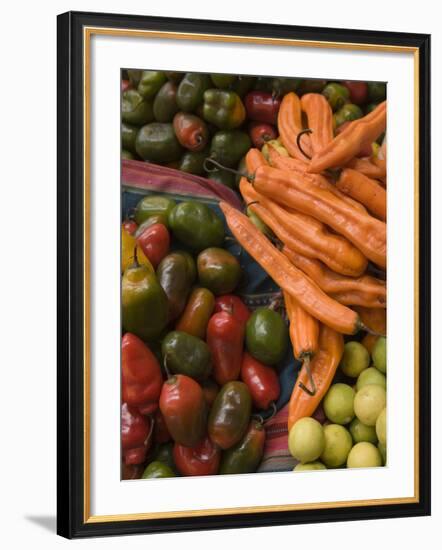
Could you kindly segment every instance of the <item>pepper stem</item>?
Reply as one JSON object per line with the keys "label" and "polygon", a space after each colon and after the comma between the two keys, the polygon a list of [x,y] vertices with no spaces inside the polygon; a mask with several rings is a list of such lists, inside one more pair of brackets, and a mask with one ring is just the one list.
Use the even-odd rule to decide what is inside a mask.
{"label": "pepper stem", "polygon": [[306,370],[307,374],[309,380],[310,388],[308,388],[301,382],[299,382],[299,387],[310,396],[314,396],[316,394],[317,388],[316,390],[316,385],[313,378],[310,367],[310,356],[306,355],[303,361],[302,369],[303,368]]}
{"label": "pepper stem", "polygon": [[[225,166],[220,163],[211,157],[207,157],[204,161],[203,166],[204,170],[209,173],[216,171],[220,169],[230,172],[236,175],[240,175],[241,177],[245,177],[248,181],[252,182],[254,179],[254,175],[239,171]],[[209,168],[210,164],[211,164],[217,168]]]}
{"label": "pepper stem", "polygon": [[301,144],[300,140],[303,135],[306,134],[311,134],[312,132],[313,131],[309,128],[307,128],[298,133],[297,137],[296,138],[296,143],[298,147],[301,152],[307,159],[311,160],[312,157],[305,152],[302,147]]}
{"label": "pepper stem", "polygon": [[379,337],[385,337],[386,335],[373,330],[368,327],[361,322],[360,325],[361,330],[363,330],[367,332],[368,334]]}
{"label": "pepper stem", "polygon": [[167,360],[168,356],[166,352],[163,363],[164,369],[166,373],[168,380],[173,377],[172,376],[169,369],[167,365]]}
{"label": "pepper stem", "polygon": [[134,261],[134,266],[136,267],[140,267],[139,260],[138,262],[137,249],[137,244],[136,246],[135,244],[133,257]]}

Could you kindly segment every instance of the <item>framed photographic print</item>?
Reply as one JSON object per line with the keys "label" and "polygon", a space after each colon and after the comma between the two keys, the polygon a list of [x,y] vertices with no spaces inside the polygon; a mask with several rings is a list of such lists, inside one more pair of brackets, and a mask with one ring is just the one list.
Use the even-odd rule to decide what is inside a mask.
{"label": "framed photographic print", "polygon": [[430,43],[429,35],[71,12],[58,16],[58,533],[67,538],[426,515],[430,513]]}

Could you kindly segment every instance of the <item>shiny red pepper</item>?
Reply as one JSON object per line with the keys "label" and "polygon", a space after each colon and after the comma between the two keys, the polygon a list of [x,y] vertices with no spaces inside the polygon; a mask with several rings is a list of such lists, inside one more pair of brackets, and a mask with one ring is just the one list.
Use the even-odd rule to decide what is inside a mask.
{"label": "shiny red pepper", "polygon": [[140,464],[144,462],[151,443],[151,431],[152,423],[150,418],[139,413],[137,409],[128,405],[127,403],[123,403],[121,410],[121,439],[123,458],[123,462],[127,465]]}
{"label": "shiny red pepper", "polygon": [[240,373],[243,349],[245,327],[244,323],[226,311],[222,311],[213,315],[209,321],[207,329],[207,343],[212,353],[213,371],[213,376],[218,384],[223,385],[227,382],[237,380]]}
{"label": "shiny red pepper", "polygon": [[154,421],[154,439],[156,443],[161,444],[169,441],[171,438],[169,431],[168,431],[166,423],[162,414],[159,409],[155,412]]}
{"label": "shiny red pepper", "polygon": [[124,80],[124,78],[121,82],[121,91],[124,92],[128,90],[132,89],[132,83],[128,80]]}
{"label": "shiny red pepper", "polygon": [[246,352],[244,351],[241,368],[241,379],[248,387],[251,394],[253,403],[256,409],[267,410],[272,402],[276,402],[280,394],[280,386],[278,377],[274,369],[258,361]]}
{"label": "shiny red pepper", "polygon": [[258,122],[251,122],[249,126],[249,136],[255,148],[261,149],[266,142],[277,138],[278,134],[274,126],[266,123]]}
{"label": "shiny red pepper", "polygon": [[214,314],[223,311],[228,312],[245,325],[250,317],[251,313],[247,307],[244,303],[238,296],[227,294],[216,298],[215,303]]}
{"label": "shiny red pepper", "polygon": [[141,464],[128,464],[122,463],[121,472],[121,480],[127,480],[140,479],[142,475],[145,467]]}
{"label": "shiny red pepper", "polygon": [[122,343],[122,397],[124,402],[133,407],[137,407],[142,414],[152,414],[158,407],[158,403],[163,382],[161,370],[159,363],[155,356],[141,339],[131,333],[127,333],[123,336]]}
{"label": "shiny red pepper", "polygon": [[279,109],[282,101],[271,93],[258,91],[252,91],[247,94],[244,101],[246,109],[247,116],[250,120],[267,123],[272,125],[276,125]]}
{"label": "shiny red pepper", "polygon": [[218,472],[220,461],[220,449],[211,441],[208,436],[196,446],[192,448],[186,447],[179,444],[175,443],[173,451],[174,462],[178,470],[182,475],[189,476],[216,475]]}
{"label": "shiny red pepper", "polygon": [[160,398],[160,409],[165,421],[168,430],[173,440],[182,445],[188,447],[193,447],[200,443],[206,433],[207,417],[207,407],[201,386],[189,376],[179,374],[170,377],[163,385]]}
{"label": "shiny red pepper", "polygon": [[165,225],[158,223],[149,226],[135,239],[145,255],[150,261],[155,270],[161,261],[168,253],[170,245],[170,237],[169,232]]}
{"label": "shiny red pepper", "polygon": [[123,223],[123,227],[126,232],[132,235],[134,234],[138,227],[137,223],[133,220],[125,220]]}

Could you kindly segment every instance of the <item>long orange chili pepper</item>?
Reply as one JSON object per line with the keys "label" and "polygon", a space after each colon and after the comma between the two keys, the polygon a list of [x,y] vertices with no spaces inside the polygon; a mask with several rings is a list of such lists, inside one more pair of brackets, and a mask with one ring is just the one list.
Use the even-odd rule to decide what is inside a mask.
{"label": "long orange chili pepper", "polygon": [[289,403],[288,418],[288,430],[290,430],[297,420],[303,417],[307,417],[312,415],[330,386],[343,354],[344,347],[344,343],[342,335],[325,325],[321,325],[319,332],[319,349],[310,364],[310,368],[311,374],[315,383],[316,391],[314,396],[310,395],[301,388],[300,383],[305,386],[308,382],[308,374],[305,369],[301,370],[292,392]]}
{"label": "long orange chili pepper", "polygon": [[320,151],[314,154],[307,171],[313,173],[318,173],[329,168],[341,166],[349,161],[358,154],[365,143],[371,143],[385,130],[386,124],[386,100],[377,106],[374,110],[365,116],[352,122],[343,132],[338,135],[326,146]]}
{"label": "long orange chili pepper", "polygon": [[283,171],[266,166],[260,166],[250,178],[257,191],[271,198],[282,205],[312,216],[333,228],[338,233],[344,236],[358,248],[369,259],[381,267],[386,267],[386,227],[385,223],[367,214],[356,210],[327,190],[319,188],[296,172]]}
{"label": "long orange chili pepper", "polygon": [[323,223],[310,216],[292,210],[288,211],[267,197],[259,193],[243,178],[240,183],[240,191],[246,202],[250,204],[249,208],[254,212],[268,225],[283,244],[310,258],[315,258],[319,259],[336,272],[351,276],[359,276],[366,270],[367,262],[365,256],[344,237],[329,232]]}
{"label": "long orange chili pepper", "polygon": [[[305,157],[299,148],[297,142],[297,136],[303,129],[302,120],[301,103],[299,98],[295,93],[291,92],[284,96],[278,114],[278,127],[281,141],[291,156],[305,161]],[[310,157],[312,153],[312,149],[309,135],[304,134],[301,138],[300,142],[303,149]]]}
{"label": "long orange chili pepper", "polygon": [[[377,333],[385,335],[386,333],[386,309],[372,309],[364,307],[355,307],[354,309],[358,312],[363,319],[366,326]],[[371,354],[372,349],[378,338],[376,335],[368,333],[364,337],[361,342],[368,350]]]}
{"label": "long orange chili pepper", "polygon": [[316,282],[322,290],[344,305],[358,305],[370,308],[386,308],[386,287],[385,282],[368,275],[364,275],[356,278],[340,275],[329,269],[320,261],[307,257],[288,247],[284,247],[283,252],[296,267],[300,269]]}
{"label": "long orange chili pepper", "polygon": [[284,291],[284,298],[286,311],[289,321],[289,333],[295,357],[302,362],[302,368],[306,369],[310,387],[303,386],[304,391],[312,395],[316,393],[315,383],[312,377],[310,369],[310,362],[319,347],[319,322],[301,307],[295,299],[289,294]]}
{"label": "long orange chili pepper", "polygon": [[387,198],[385,189],[375,180],[368,177],[355,170],[346,167],[341,173],[336,183],[337,188],[344,193],[363,204],[373,215],[384,221],[386,220],[386,215],[387,207],[386,202]]}
{"label": "long orange chili pepper", "polygon": [[385,168],[378,166],[369,158],[357,158],[357,157],[346,163],[346,167],[354,169],[368,177],[375,179],[381,179],[385,178],[386,174]]}
{"label": "long orange chili pepper", "polygon": [[281,289],[291,294],[306,311],[325,324],[344,334],[353,334],[364,327],[360,322],[359,317],[356,312],[347,307],[340,304],[330,298],[307,276],[298,269],[274,246],[268,240],[252,223],[249,218],[225,202],[220,202],[220,207],[225,216],[227,224],[237,241],[263,268]]}
{"label": "long orange chili pepper", "polygon": [[366,208],[361,204],[343,193],[333,184],[328,181],[325,177],[320,174],[309,174],[306,172],[307,164],[297,159],[280,155],[275,148],[269,145],[268,150],[270,165],[273,167],[283,170],[294,170],[303,174],[303,177],[307,178],[311,183],[315,184],[319,187],[328,190],[354,208],[363,212],[367,212]]}
{"label": "long orange chili pepper", "polygon": [[323,94],[313,93],[303,94],[301,101],[301,108],[306,113],[309,127],[312,131],[310,135],[312,150],[315,155],[332,141],[334,136],[333,129],[333,113],[329,103]]}

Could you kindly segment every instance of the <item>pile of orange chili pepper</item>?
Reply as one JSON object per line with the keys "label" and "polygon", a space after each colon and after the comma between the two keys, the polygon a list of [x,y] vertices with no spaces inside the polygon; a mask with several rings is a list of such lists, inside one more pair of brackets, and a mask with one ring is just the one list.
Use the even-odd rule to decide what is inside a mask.
{"label": "pile of orange chili pepper", "polygon": [[258,230],[246,215],[225,203],[220,203],[230,230],[241,245],[267,272],[282,289],[290,328],[290,335],[295,357],[304,363],[290,400],[288,426],[289,430],[299,418],[312,415],[329,387],[342,357],[344,345],[343,335],[365,330],[364,344],[370,349],[379,334],[385,334],[386,298],[386,140],[375,155],[360,158],[360,152],[367,149],[386,129],[386,100],[367,115],[349,123],[343,131],[335,135],[331,106],[322,94],[310,93],[300,98],[291,91],[282,100],[278,116],[279,139],[266,143],[262,151],[250,149],[246,157],[247,174],[241,178],[240,191],[249,209],[267,225],[275,237],[270,239]]}

